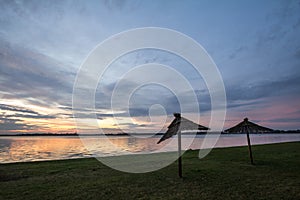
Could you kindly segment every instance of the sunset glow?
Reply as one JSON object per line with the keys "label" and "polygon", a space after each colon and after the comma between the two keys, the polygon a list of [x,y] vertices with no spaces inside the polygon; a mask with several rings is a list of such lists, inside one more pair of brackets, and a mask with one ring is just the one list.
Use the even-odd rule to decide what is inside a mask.
{"label": "sunset glow", "polygon": [[[88,55],[98,44],[114,34],[130,29],[144,27],[163,27],[182,32],[202,45],[215,62],[224,81],[227,99],[227,113],[224,130],[246,117],[272,129],[300,129],[300,4],[296,1],[223,1],[218,3],[207,1],[163,1],[106,1],[82,1],[74,3],[43,1],[39,2],[25,1],[2,1],[0,11],[0,134],[37,133],[72,133],[77,132],[72,110],[72,94],[77,72]],[[107,133],[132,132],[136,133],[163,132],[172,119],[172,113],[180,111],[177,97],[166,88],[155,85],[144,86],[136,90],[126,107],[118,105],[112,110],[110,97],[116,85],[126,72],[137,66],[149,63],[158,63],[172,67],[189,80],[200,104],[200,123],[208,126],[210,122],[211,103],[205,80],[200,76],[195,75],[192,66],[183,59],[168,52],[146,49],[124,55],[114,61],[99,81],[95,94],[95,110],[82,109],[80,115],[88,133],[97,126]],[[154,76],[163,76],[170,83],[180,89],[176,79],[167,74],[153,71]],[[198,113],[191,108],[186,114],[189,119],[197,121]],[[123,90],[124,95],[129,93],[128,88],[136,80],[126,80]],[[87,114],[96,113],[96,126]],[[187,100],[191,91],[182,90]]]}

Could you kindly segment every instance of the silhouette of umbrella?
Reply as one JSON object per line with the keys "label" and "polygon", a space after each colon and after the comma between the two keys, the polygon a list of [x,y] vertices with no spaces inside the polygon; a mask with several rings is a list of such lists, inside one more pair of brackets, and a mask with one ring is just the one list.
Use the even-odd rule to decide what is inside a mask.
{"label": "silhouette of umbrella", "polygon": [[195,123],[183,117],[182,118],[180,113],[174,113],[174,116],[175,118],[168,127],[168,129],[166,133],[163,136],[157,143],[158,144],[167,139],[178,133],[178,132],[192,130],[209,130],[209,128]]}
{"label": "silhouette of umbrella", "polygon": [[157,143],[158,144],[167,139],[177,134],[178,136],[178,156],[179,154],[178,163],[178,173],[180,178],[182,178],[182,168],[181,149],[181,131],[203,130],[209,130],[209,128],[195,123],[185,118],[181,117],[181,114],[179,113],[174,113],[174,116],[175,118],[168,127],[168,129],[167,131]]}
{"label": "silhouette of umbrella", "polygon": [[272,132],[273,130],[269,128],[264,127],[249,121],[248,118],[245,118],[244,121],[241,122],[235,126],[232,127],[224,131],[224,132],[229,133],[246,133],[247,137],[248,146],[250,159],[251,160],[251,164],[254,164],[253,159],[251,145],[249,134],[250,133],[265,133]]}

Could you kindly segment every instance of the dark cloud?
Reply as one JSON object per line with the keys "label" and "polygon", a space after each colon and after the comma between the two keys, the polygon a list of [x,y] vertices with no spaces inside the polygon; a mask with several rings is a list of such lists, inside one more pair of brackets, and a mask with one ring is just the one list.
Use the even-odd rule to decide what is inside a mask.
{"label": "dark cloud", "polygon": [[70,106],[58,106],[58,108],[64,110],[68,111],[72,111],[74,109]]}
{"label": "dark cloud", "polygon": [[128,123],[118,123],[120,124],[116,124],[112,125],[117,127],[120,126],[125,126],[129,128],[129,129],[134,128],[138,128],[147,127],[147,125],[146,124],[142,124]]}
{"label": "dark cloud", "polygon": [[284,78],[280,80],[267,80],[253,83],[249,84],[245,84],[230,86],[226,87],[227,99],[229,103],[233,101],[237,101],[238,100],[243,101],[256,100],[262,98],[272,97],[279,96],[287,96],[291,95],[298,94],[300,93],[300,76],[299,74],[295,74],[294,76]]}
{"label": "dark cloud", "polygon": [[[93,119],[95,116],[96,114],[97,119],[102,119],[114,117],[123,117],[127,116],[125,112],[116,113],[112,114],[104,113],[100,113],[102,112],[96,109],[95,110],[85,109],[77,109],[76,113],[75,111],[75,116],[76,118],[87,119]],[[74,115],[70,114],[56,114],[59,115],[63,115],[72,117]]]}
{"label": "dark cloud", "polygon": [[70,105],[73,81],[75,77],[75,73],[70,73],[67,71],[61,71],[59,67],[63,65],[62,64],[44,55],[17,46],[13,46],[6,42],[0,40],[0,68],[1,78],[0,91],[6,91],[2,98],[11,99],[18,98],[27,99],[28,103],[33,105],[46,106],[54,105],[56,103],[64,105],[65,104]]}
{"label": "dark cloud", "polygon": [[[21,118],[21,119],[25,118],[40,119],[55,119],[56,117],[56,115],[44,115],[32,110],[27,109],[22,107],[16,106],[7,105],[3,104],[0,104],[0,111],[2,114],[2,118],[5,117],[5,119],[9,119],[13,118],[13,119],[17,118]],[[13,114],[6,114],[6,111],[12,111],[15,113]]]}
{"label": "dark cloud", "polygon": [[108,114],[100,113],[95,114],[100,118],[108,118],[116,116],[121,116],[121,114]]}
{"label": "dark cloud", "polygon": [[149,108],[146,104],[143,108],[136,108],[138,107],[129,108],[129,114],[132,118],[133,117],[148,116],[149,114]]}
{"label": "dark cloud", "polygon": [[[57,115],[44,115],[32,110],[27,109],[22,107],[2,104],[0,104],[0,132],[5,133],[7,133],[4,131],[15,132],[19,132],[24,130],[28,131],[32,131],[36,129],[42,127],[35,125],[28,124],[23,120],[26,119],[55,119]],[[13,114],[7,114],[7,111],[12,111],[15,113]]]}
{"label": "dark cloud", "polygon": [[35,115],[29,115],[19,114],[15,114],[13,115],[6,115],[6,117],[21,118],[25,118],[40,119],[55,119],[56,117],[57,116],[51,115],[43,115],[39,114]]}
{"label": "dark cloud", "polygon": [[0,104],[0,111],[12,111],[24,113],[34,114],[38,114],[38,113],[32,110],[30,110],[28,109],[15,106],[6,105],[4,104]]}
{"label": "dark cloud", "polygon": [[7,131],[12,131],[29,130],[33,130],[39,127],[35,125],[29,125],[23,122],[24,121],[20,119],[16,119],[8,118],[4,115],[1,115],[0,113],[0,132]]}

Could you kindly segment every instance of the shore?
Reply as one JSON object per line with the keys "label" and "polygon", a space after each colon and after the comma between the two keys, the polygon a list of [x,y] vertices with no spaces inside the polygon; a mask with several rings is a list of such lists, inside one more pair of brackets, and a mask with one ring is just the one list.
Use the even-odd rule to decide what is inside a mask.
{"label": "shore", "polygon": [[[99,137],[106,136],[110,137],[129,136],[146,136],[144,135],[153,136],[160,136],[164,135],[164,132],[160,132],[162,133],[155,133],[157,134],[149,133],[119,133],[99,134],[87,134],[67,133],[31,133],[11,134],[0,134],[0,137],[9,137],[16,136],[14,137],[25,136],[40,136],[38,137],[45,136],[64,136],[62,137],[69,136],[76,136],[80,137],[87,136],[101,136]],[[273,132],[263,133],[250,133],[253,134],[300,134],[300,130],[274,130]],[[221,134],[225,135],[232,134],[243,134],[241,133],[227,133],[222,131]],[[196,135],[205,135],[208,133],[206,132],[197,132]],[[190,133],[186,132],[188,133],[182,133],[182,135],[195,135],[195,133]],[[215,133],[210,132],[209,134],[220,134],[219,132],[215,132]]]}
{"label": "shore", "polygon": [[278,144],[258,145],[253,146],[254,166],[249,164],[248,152],[247,147],[237,147],[213,149],[211,153],[203,159],[198,160],[198,151],[187,151],[183,157],[183,179],[178,178],[176,162],[158,171],[141,174],[134,174],[119,172],[108,167],[93,158],[52,161],[0,164],[0,199],[124,199],[300,199],[300,169],[300,142]]}

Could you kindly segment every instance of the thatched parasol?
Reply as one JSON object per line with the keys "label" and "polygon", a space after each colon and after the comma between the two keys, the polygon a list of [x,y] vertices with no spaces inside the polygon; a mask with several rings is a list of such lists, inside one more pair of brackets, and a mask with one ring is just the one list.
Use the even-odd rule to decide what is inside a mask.
{"label": "thatched parasol", "polygon": [[157,143],[158,144],[163,141],[175,135],[179,132],[183,131],[196,130],[209,130],[209,128],[195,123],[183,117],[182,118],[180,113],[174,113],[174,116],[175,118],[168,127],[168,129],[166,133],[163,136]]}
{"label": "thatched parasol", "polygon": [[179,177],[182,178],[182,169],[181,150],[181,131],[186,131],[205,130],[209,130],[209,128],[195,123],[185,118],[181,117],[181,114],[179,113],[174,113],[174,116],[175,118],[168,127],[168,129],[167,131],[157,143],[158,144],[163,141],[177,134],[178,136],[178,155],[179,153],[178,163]]}
{"label": "thatched parasol", "polygon": [[247,139],[249,151],[250,161],[251,159],[251,164],[254,164],[253,159],[251,147],[250,136],[249,138],[249,133],[268,133],[273,131],[272,129],[264,127],[249,121],[248,118],[245,118],[244,121],[241,122],[235,126],[232,127],[224,131],[226,133],[246,133],[247,135]]}
{"label": "thatched parasol", "polygon": [[248,131],[251,133],[265,133],[272,132],[273,130],[269,128],[264,127],[249,121],[248,118],[245,118],[244,121],[241,122],[235,126],[226,130],[225,131],[225,132],[232,133],[245,133],[245,127],[248,127]]}

